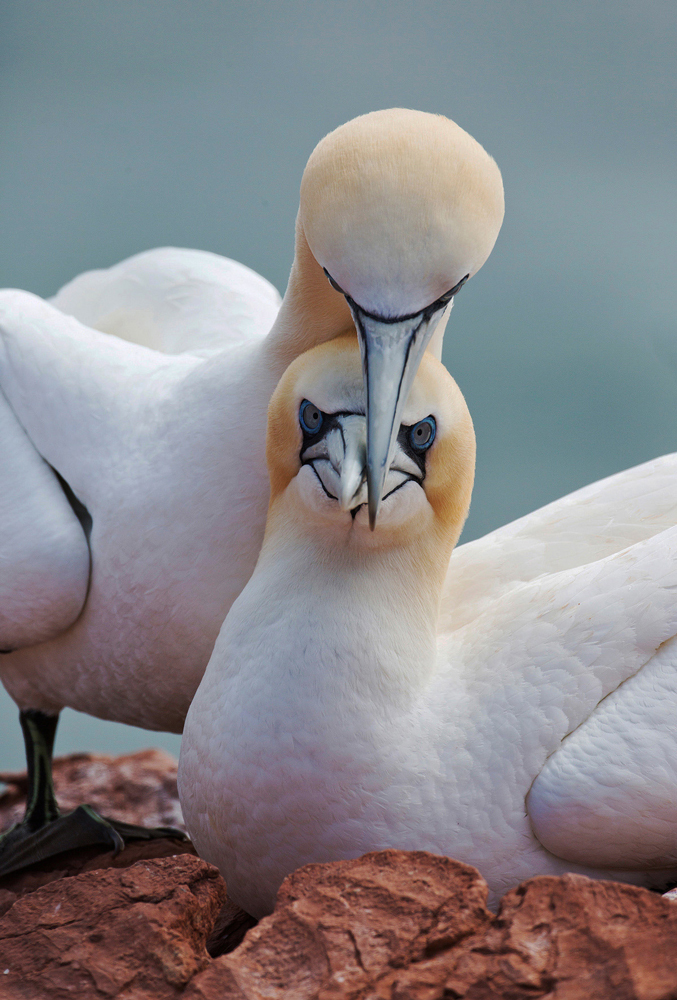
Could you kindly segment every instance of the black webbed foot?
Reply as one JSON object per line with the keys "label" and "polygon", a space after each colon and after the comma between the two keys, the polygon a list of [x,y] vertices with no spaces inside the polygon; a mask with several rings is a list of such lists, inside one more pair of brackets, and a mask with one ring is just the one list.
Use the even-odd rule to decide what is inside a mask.
{"label": "black webbed foot", "polygon": [[145,840],[168,837],[185,840],[186,836],[179,830],[170,827],[146,828],[102,817],[91,806],[81,805],[71,812],[61,815],[35,830],[31,830],[25,821],[18,823],[0,838],[0,877],[4,876],[50,857],[76,848],[100,845],[111,850],[117,855],[124,847],[126,841],[137,839]]}
{"label": "black webbed foot", "polygon": [[188,839],[182,831],[171,827],[148,828],[126,823],[102,816],[90,806],[82,805],[67,813],[61,815],[56,801],[52,779],[52,750],[58,718],[31,709],[20,713],[28,766],[28,791],[24,819],[0,837],[0,878],[65,851],[81,847],[100,845],[118,854],[128,840],[146,840],[169,837],[184,841]]}

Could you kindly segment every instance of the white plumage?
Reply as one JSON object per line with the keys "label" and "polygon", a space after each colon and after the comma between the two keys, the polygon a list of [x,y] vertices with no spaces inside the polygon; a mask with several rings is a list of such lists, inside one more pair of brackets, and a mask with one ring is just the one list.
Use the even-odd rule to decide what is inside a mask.
{"label": "white plumage", "polygon": [[86,538],[56,478],[35,450],[25,432],[18,423],[5,397],[0,393],[0,438],[3,454],[3,470],[7,470],[0,478],[0,523],[2,527],[2,543],[0,547],[0,649],[11,649],[45,640],[67,628],[79,614],[86,597],[89,574],[89,555]]}
{"label": "white plumage", "polygon": [[[201,854],[221,868],[233,898],[253,914],[268,912],[282,878],[303,863],[349,857],[385,847],[431,850],[476,865],[488,881],[494,899],[524,877],[570,870],[659,887],[677,868],[677,455],[666,456],[579,491],[450,554],[466,513],[474,458],[472,428],[457,388],[431,357],[425,360],[404,414],[404,426],[434,414],[438,434],[427,456],[424,482],[409,481],[387,498],[373,536],[367,529],[364,506],[347,513],[317,484],[328,480],[299,443],[298,407],[305,397],[327,413],[361,413],[359,366],[347,341],[315,350],[294,363],[276,391],[269,420],[272,497],[266,536],[257,568],[226,620],[187,719],[180,762],[180,795],[189,830]],[[284,435],[289,449],[277,458]]]}
{"label": "white plumage", "polygon": [[[30,489],[30,503],[44,514],[43,523],[33,521],[31,507],[14,501],[10,514],[30,531],[35,551],[24,561],[37,568],[55,550],[63,558],[50,581],[54,599],[65,605],[58,618],[48,600],[41,615],[32,578],[20,586],[13,571],[7,573],[7,604],[28,619],[22,635],[12,634],[19,616],[7,613],[8,631],[1,645],[17,650],[0,659],[1,678],[19,705],[55,714],[66,704],[99,716],[153,728],[179,730],[224,615],[254,566],[267,500],[262,447],[267,399],[276,379],[261,362],[262,345],[278,311],[279,297],[271,285],[242,266],[206,253],[168,249],[145,253],[106,272],[87,273],[66,287],[51,305],[25,292],[0,293],[0,366],[6,398],[16,418],[13,432],[20,446],[2,466],[3,490],[15,481],[19,461],[32,464],[42,480]],[[43,459],[58,471],[91,516],[90,557],[84,532]],[[156,349],[137,345],[82,324],[55,306],[114,331],[131,322]],[[2,523],[3,555],[14,543],[7,516]]]}
{"label": "white plumage", "polygon": [[[503,212],[502,184],[496,164],[472,138],[446,118],[398,109],[361,117],[323,139],[311,157],[304,176],[293,269],[283,304],[273,286],[242,265],[205,252],[170,249],[148,251],[107,270],[80,275],[48,303],[24,291],[0,292],[0,430],[4,446],[0,466],[0,645],[0,678],[20,707],[55,714],[65,705],[102,717],[156,729],[179,731],[225,614],[253,570],[263,534],[269,493],[264,454],[266,410],[272,391],[290,361],[307,348],[354,328],[348,303],[328,282],[322,267],[332,268],[367,311],[394,303],[405,313],[416,313],[481,266],[495,242]],[[438,352],[448,312],[448,298],[425,319]],[[87,512],[82,528],[49,464]],[[403,269],[394,291],[390,286],[393,252]],[[427,237],[429,253],[418,246]]]}

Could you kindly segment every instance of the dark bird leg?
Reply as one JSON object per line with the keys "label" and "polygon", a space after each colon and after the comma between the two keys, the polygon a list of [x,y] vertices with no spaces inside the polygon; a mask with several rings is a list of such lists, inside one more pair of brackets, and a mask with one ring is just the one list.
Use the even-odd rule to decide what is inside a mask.
{"label": "dark bird leg", "polygon": [[20,711],[20,720],[24,738],[28,773],[28,787],[25,813],[23,819],[0,837],[0,877],[65,851],[81,847],[101,844],[117,854],[124,846],[124,840],[170,837],[182,840],[187,839],[183,832],[171,827],[149,828],[128,824],[100,816],[91,806],[83,805],[63,815],[58,808],[52,778],[52,754],[58,716],[50,716],[36,710]]}

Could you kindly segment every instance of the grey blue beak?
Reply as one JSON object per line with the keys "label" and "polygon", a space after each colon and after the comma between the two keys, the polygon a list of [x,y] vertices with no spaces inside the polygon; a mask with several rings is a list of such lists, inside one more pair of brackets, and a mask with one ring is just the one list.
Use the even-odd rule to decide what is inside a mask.
{"label": "grey blue beak", "polygon": [[429,316],[421,314],[392,322],[376,318],[363,311],[354,303],[350,302],[361,348],[366,394],[367,424],[367,474],[368,504],[370,527],[374,528],[383,494],[384,483],[390,464],[392,448],[401,422],[401,414],[423,355],[447,304]]}
{"label": "grey blue beak", "polygon": [[334,288],[345,296],[354,319],[361,351],[366,395],[367,423],[367,478],[369,519],[372,530],[375,526],[394,445],[401,421],[401,414],[425,351],[447,307],[470,275],[463,277],[454,287],[418,313],[392,318],[374,315],[361,308],[350,296],[341,289],[325,269],[328,278]]}

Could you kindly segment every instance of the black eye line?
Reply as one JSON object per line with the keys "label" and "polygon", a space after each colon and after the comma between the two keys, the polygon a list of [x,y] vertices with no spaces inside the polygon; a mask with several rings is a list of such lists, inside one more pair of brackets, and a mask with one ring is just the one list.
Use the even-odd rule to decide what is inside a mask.
{"label": "black eye line", "polygon": [[[325,493],[330,499],[338,499],[329,493],[314,467],[314,460],[303,457],[306,450],[337,426],[345,443],[343,427],[338,418],[345,416],[365,416],[352,410],[343,410],[327,413],[316,407],[323,417],[316,434],[308,434],[299,423],[303,438],[299,456],[301,466],[310,465],[319,481]],[[412,425],[401,424],[397,439],[398,443],[407,456],[416,464],[421,474],[420,480],[410,474],[406,479],[382,498],[389,496],[408,482],[413,481],[422,486],[426,473],[426,458],[432,443],[421,450],[416,450],[411,446],[410,436],[411,430],[419,424],[431,418],[435,423],[435,435],[437,430],[434,414],[429,415]],[[351,510],[351,517],[355,517],[362,504],[358,507]]]}
{"label": "black eye line", "polygon": [[305,465],[309,464],[311,467],[313,472],[327,497],[334,500],[338,500],[339,499],[329,492],[318,473],[314,466],[311,462],[304,462],[301,464]]}
{"label": "black eye line", "polygon": [[[363,413],[359,413],[354,410],[341,410],[328,413],[323,411],[309,400],[304,400],[306,403],[310,402],[318,411],[321,415],[322,419],[315,434],[305,431],[299,420],[299,425],[304,439],[303,443],[302,452],[310,445],[315,443],[319,438],[338,426],[342,437],[345,443],[343,427],[338,418],[352,416],[367,416]],[[435,426],[433,433],[436,434],[437,426],[434,414],[430,414],[411,425],[401,424],[397,440],[406,452],[413,457],[425,455],[427,448],[421,452],[416,452],[411,448],[409,436],[412,429],[428,420],[432,420]]]}
{"label": "black eye line", "polygon": [[[421,485],[425,476],[425,468],[422,477],[420,480],[411,474],[407,474],[405,479],[382,497],[383,501],[392,495],[408,483],[411,482]],[[331,499],[337,501],[337,497],[330,493],[314,466],[312,461],[302,459],[302,465],[310,465],[314,474],[326,496]],[[364,502],[349,510],[353,522],[358,513],[365,505]]]}
{"label": "black eye line", "polygon": [[395,324],[422,316],[422,322],[429,320],[432,315],[447,305],[460,290],[469,278],[469,273],[464,276],[458,283],[433,302],[418,312],[392,317],[387,317],[370,312],[357,304],[338,284],[329,273],[327,269],[323,268],[325,274],[333,288],[345,297],[350,307],[354,308],[367,317],[385,324]]}
{"label": "black eye line", "polygon": [[311,434],[304,429],[300,421],[300,408],[299,411],[299,426],[302,432],[303,439],[299,457],[302,465],[311,464],[314,460],[304,459],[303,455],[305,451],[333,429],[338,426],[345,446],[345,441],[343,427],[338,418],[345,416],[366,416],[351,410],[344,410],[326,413],[316,406],[317,411],[322,415],[322,419],[316,432]]}

